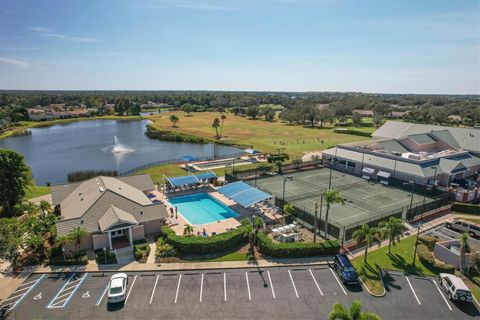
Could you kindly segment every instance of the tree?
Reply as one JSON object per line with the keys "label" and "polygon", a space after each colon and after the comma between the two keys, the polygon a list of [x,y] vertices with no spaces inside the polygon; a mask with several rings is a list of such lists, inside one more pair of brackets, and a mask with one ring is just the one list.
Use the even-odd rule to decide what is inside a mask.
{"label": "tree", "polygon": [[327,237],[328,231],[328,222],[330,209],[332,204],[339,203],[343,205],[344,205],[345,202],[339,191],[335,189],[330,189],[328,190],[327,190],[322,193],[325,201],[326,202],[326,206],[325,227],[325,237]]}
{"label": "tree", "polygon": [[18,265],[19,260],[21,256],[21,251],[23,244],[23,239],[24,232],[19,220],[15,218],[2,218],[0,221],[0,259],[3,259],[11,263],[13,269],[15,269]]}
{"label": "tree", "polygon": [[[25,243],[25,249],[29,251],[31,255],[35,255],[35,254],[39,253],[43,254],[44,248],[45,239],[41,235],[35,234],[31,234],[26,238]],[[38,252],[41,251],[43,252]]]}
{"label": "tree", "polygon": [[250,247],[249,252],[250,250],[251,257],[254,257],[254,247],[255,229],[248,219],[245,218],[241,220],[242,234],[244,237],[248,238],[249,243]]}
{"label": "tree", "polygon": [[172,123],[172,127],[176,127],[178,122],[179,122],[179,119],[176,115],[172,114],[169,118],[169,119]]}
{"label": "tree", "polygon": [[394,217],[390,217],[389,221],[383,221],[379,223],[379,230],[383,237],[381,238],[388,237],[389,240],[388,253],[391,253],[391,245],[394,244],[401,239],[406,228],[405,227],[402,220],[399,218]]}
{"label": "tree", "polygon": [[41,200],[39,207],[42,213],[42,218],[44,218],[44,217],[52,212],[52,208],[49,202],[44,200]]}
{"label": "tree", "polygon": [[220,126],[220,121],[217,117],[213,120],[212,127],[215,128],[216,134],[216,136],[214,136],[218,139],[220,138],[218,129]]}
{"label": "tree", "polygon": [[352,115],[352,122],[355,127],[359,127],[361,125],[362,121],[362,115],[360,113],[354,112]]}
{"label": "tree", "polygon": [[0,212],[2,216],[8,215],[12,215],[12,209],[15,205],[20,203],[25,195],[26,189],[32,186],[32,181],[30,169],[26,164],[23,155],[14,151],[4,149],[0,149],[0,204],[1,210]]}
{"label": "tree", "polygon": [[281,160],[277,160],[275,163],[275,165],[277,169],[277,173],[281,174],[282,173],[282,169],[283,163]]}
{"label": "tree", "polygon": [[381,240],[380,235],[378,229],[374,227],[370,227],[370,226],[366,224],[362,224],[360,228],[353,233],[353,237],[357,243],[361,244],[365,244],[364,263],[367,263],[367,259],[368,249],[372,246],[374,242],[378,243],[380,245]]}
{"label": "tree", "polygon": [[384,120],[382,115],[378,114],[374,114],[372,120],[376,128],[380,127],[383,122],[383,120]]}
{"label": "tree", "polygon": [[186,116],[191,116],[192,109],[193,109],[191,104],[187,103],[185,104],[181,107],[181,109],[184,113],[185,111]]}
{"label": "tree", "polygon": [[252,118],[252,119],[256,119],[257,115],[258,117],[259,110],[257,106],[249,106],[246,111],[246,115]]}
{"label": "tree", "polygon": [[56,238],[54,243],[55,247],[63,247],[67,244],[71,242],[71,240],[69,236],[67,235],[63,235],[56,237]]}
{"label": "tree", "polygon": [[81,241],[88,235],[88,233],[85,229],[78,227],[77,227],[73,229],[68,233],[69,240],[74,243],[76,247],[76,253],[78,253],[80,248]]}
{"label": "tree", "polygon": [[460,268],[462,273],[465,273],[467,268],[466,261],[466,253],[469,252],[469,246],[468,241],[469,237],[468,233],[464,233],[459,236],[460,244]]}
{"label": "tree", "polygon": [[293,204],[289,203],[285,204],[284,203],[283,210],[284,214],[283,215],[283,223],[285,226],[286,222],[286,217],[289,216],[293,215],[293,214],[295,210]]}
{"label": "tree", "polygon": [[339,303],[334,304],[328,318],[330,320],[382,320],[379,316],[373,313],[367,312],[361,312],[361,300],[354,300],[351,305],[350,309],[346,308],[346,307]]}
{"label": "tree", "polygon": [[194,231],[193,227],[191,225],[187,224],[184,225],[183,235],[186,236],[192,236]]}
{"label": "tree", "polygon": [[224,114],[222,114],[221,117],[221,125],[220,136],[223,137],[223,134],[224,122],[226,119],[228,117]]}

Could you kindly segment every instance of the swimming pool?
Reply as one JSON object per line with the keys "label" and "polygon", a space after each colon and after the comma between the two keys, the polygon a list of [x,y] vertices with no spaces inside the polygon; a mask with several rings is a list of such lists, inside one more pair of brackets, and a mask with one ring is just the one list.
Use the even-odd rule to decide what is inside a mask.
{"label": "swimming pool", "polygon": [[172,206],[177,207],[179,213],[192,225],[198,225],[205,224],[239,216],[240,215],[227,206],[206,193],[197,193],[189,195],[176,197],[168,199]]}

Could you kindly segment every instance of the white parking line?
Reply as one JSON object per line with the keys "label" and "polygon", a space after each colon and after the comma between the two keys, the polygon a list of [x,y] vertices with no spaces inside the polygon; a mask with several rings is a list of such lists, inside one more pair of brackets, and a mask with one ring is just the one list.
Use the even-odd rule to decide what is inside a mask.
{"label": "white parking line", "polygon": [[125,300],[124,305],[126,305],[129,297],[134,285],[137,278],[137,275],[135,275],[134,279],[131,286],[130,287],[129,292],[128,290],[127,296]]}
{"label": "white parking line", "polygon": [[310,268],[309,270],[310,274],[313,279],[316,286],[321,295],[323,296],[323,294],[322,290],[321,290],[319,285]]}
{"label": "white parking line", "polygon": [[[26,287],[21,290],[27,289],[29,289],[22,294],[18,295],[14,297],[11,297],[3,301],[4,302],[9,300],[13,300],[13,298],[16,298],[21,297],[17,300],[16,300],[14,304],[8,309],[9,311],[14,309],[33,289],[43,280],[46,275],[47,274],[43,274],[39,279],[33,280],[26,283],[21,284],[20,286],[23,286],[27,284],[33,284],[29,287]],[[0,309],[1,309],[7,306],[8,304],[4,305],[0,305]],[[19,289],[15,292],[20,291]]]}
{"label": "white parking line", "polygon": [[181,279],[182,277],[182,273],[181,275],[180,273],[178,282],[177,286],[175,298],[174,302],[176,305],[178,297],[178,296],[180,285]]}
{"label": "white parking line", "polygon": [[275,297],[276,299],[275,294],[271,278],[269,271],[267,269],[267,272],[269,280],[272,293],[272,295],[275,300]]}
{"label": "white parking line", "polygon": [[156,277],[156,278],[155,282],[151,296],[149,304],[153,303],[152,302],[156,287],[158,282],[159,276],[158,274]]}
{"label": "white parking line", "polygon": [[441,295],[448,308],[449,308],[451,312],[452,310],[452,309],[450,305],[445,297],[443,293],[439,287],[435,280],[432,279],[432,281],[435,285],[437,289]]}
{"label": "white parking line", "polygon": [[329,268],[334,277],[342,290],[343,291],[346,296],[347,294],[347,293],[343,286],[336,275],[334,271],[330,268]]}
{"label": "white parking line", "polygon": [[227,297],[226,284],[226,274],[225,271],[223,275],[224,275],[223,279],[224,277],[223,285],[224,283],[224,301],[227,301]]}
{"label": "white parking line", "polygon": [[109,288],[110,284],[108,281],[107,284],[104,290],[97,300],[95,306],[98,306],[101,302],[103,299],[103,298],[107,292]]}
{"label": "white parking line", "polygon": [[413,292],[414,296],[416,299],[419,305],[421,305],[421,303],[413,288],[413,287],[407,276],[405,276],[406,279],[410,287],[412,292]]}
{"label": "white parking line", "polygon": [[290,277],[295,293],[297,298],[299,298],[299,297],[294,281],[290,270],[288,270],[288,273]]}
{"label": "white parking line", "polygon": [[74,277],[76,273],[72,273],[72,274],[67,281],[57,293],[52,299],[49,303],[46,308],[51,308],[53,303],[64,290],[73,278]]}
{"label": "white parking line", "polygon": [[204,275],[202,272],[201,279],[200,294],[200,302],[202,302],[203,290],[203,285]]}
{"label": "white parking line", "polygon": [[245,272],[246,279],[248,292],[249,300],[250,302],[251,298],[250,286],[249,283],[248,272]]}

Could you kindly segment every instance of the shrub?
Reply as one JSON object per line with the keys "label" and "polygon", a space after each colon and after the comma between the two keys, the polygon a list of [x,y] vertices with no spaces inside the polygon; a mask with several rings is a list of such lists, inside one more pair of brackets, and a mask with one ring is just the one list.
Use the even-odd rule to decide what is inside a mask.
{"label": "shrub", "polygon": [[285,153],[278,153],[280,154],[275,154],[267,156],[267,159],[268,163],[274,163],[278,161],[284,161],[289,159],[289,155]]}
{"label": "shrub", "polygon": [[169,244],[164,243],[162,244],[157,244],[156,255],[158,257],[173,257],[177,255],[177,252],[173,246]]}
{"label": "shrub", "polygon": [[427,246],[427,248],[431,251],[435,250],[434,249],[435,244],[438,240],[437,238],[430,236],[420,236],[419,239],[419,243],[423,244],[423,245]]}
{"label": "shrub", "polygon": [[336,241],[328,240],[317,243],[283,243],[275,242],[262,232],[258,232],[257,237],[257,242],[260,252],[271,257],[280,257],[284,258],[301,257],[317,255],[333,255],[339,252],[340,244]]}
{"label": "shrub", "polygon": [[187,142],[190,143],[208,143],[204,138],[177,132],[165,130],[159,130],[149,125],[148,124],[145,134],[149,138],[167,141]]}
{"label": "shrub", "polygon": [[48,262],[49,265],[59,266],[76,265],[84,265],[88,264],[88,258],[86,254],[80,254],[78,255],[69,257],[67,256],[64,260],[62,255],[61,257],[57,256],[51,257]]}
{"label": "shrub", "polygon": [[143,244],[137,244],[133,246],[133,253],[136,260],[141,262],[145,262],[149,255],[151,250],[149,245],[145,243]]}
{"label": "shrub", "polygon": [[452,204],[452,210],[458,212],[471,214],[480,215],[480,206],[477,204],[473,204],[456,202]]}
{"label": "shrub", "polygon": [[231,231],[208,237],[188,236],[182,236],[176,235],[174,231],[168,226],[162,226],[161,230],[161,234],[165,237],[165,241],[182,253],[195,254],[203,254],[216,253],[220,251],[223,251],[231,247],[242,243],[246,243],[247,239],[244,237],[242,228],[238,228],[232,231]]}
{"label": "shrub", "polygon": [[338,128],[333,131],[336,133],[340,133],[354,135],[369,137],[371,136],[371,133],[366,132],[359,130],[342,128]]}
{"label": "shrub", "polygon": [[81,171],[77,171],[69,173],[67,177],[69,183],[70,182],[74,182],[87,180],[101,175],[102,176],[118,176],[118,172],[115,170],[83,170]]}
{"label": "shrub", "polygon": [[417,253],[419,260],[425,267],[434,272],[437,273],[443,272],[444,273],[449,273],[453,274],[455,272],[455,268],[454,266],[449,264],[437,263],[434,256],[427,246],[423,244],[419,244],[417,248]]}
{"label": "shrub", "polygon": [[99,249],[95,251],[96,257],[96,262],[99,264],[116,264],[117,262],[116,256],[114,252],[109,250],[106,250],[105,252],[101,249]]}

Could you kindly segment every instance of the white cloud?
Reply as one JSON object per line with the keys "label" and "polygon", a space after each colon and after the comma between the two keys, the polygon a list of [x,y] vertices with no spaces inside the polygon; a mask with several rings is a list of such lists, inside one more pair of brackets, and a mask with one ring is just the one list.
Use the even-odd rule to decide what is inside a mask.
{"label": "white cloud", "polygon": [[12,59],[8,58],[0,57],[0,63],[4,63],[17,66],[19,68],[25,68],[29,67],[29,64],[27,62],[20,60]]}
{"label": "white cloud", "polygon": [[101,42],[101,41],[95,38],[88,37],[84,37],[72,36],[64,34],[57,32],[53,29],[41,27],[32,27],[31,30],[38,34],[42,35],[46,37],[58,39],[67,41],[78,42],[90,43],[95,42]]}

